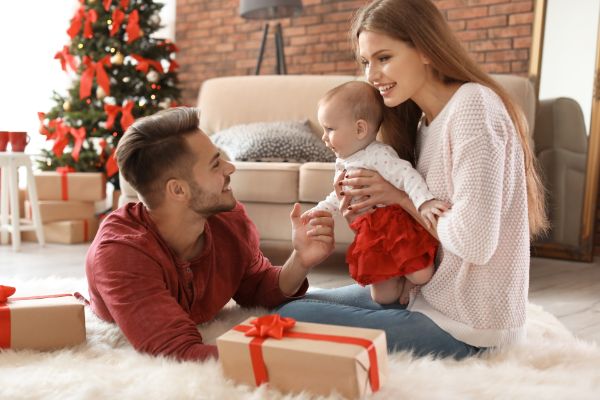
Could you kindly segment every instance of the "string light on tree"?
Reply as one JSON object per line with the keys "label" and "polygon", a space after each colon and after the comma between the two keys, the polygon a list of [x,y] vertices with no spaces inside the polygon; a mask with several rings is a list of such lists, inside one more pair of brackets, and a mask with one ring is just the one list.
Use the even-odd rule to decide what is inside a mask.
{"label": "string light on tree", "polygon": [[150,70],[146,76],[146,78],[149,82],[154,83],[158,82],[160,78],[160,77],[159,73],[154,70]]}

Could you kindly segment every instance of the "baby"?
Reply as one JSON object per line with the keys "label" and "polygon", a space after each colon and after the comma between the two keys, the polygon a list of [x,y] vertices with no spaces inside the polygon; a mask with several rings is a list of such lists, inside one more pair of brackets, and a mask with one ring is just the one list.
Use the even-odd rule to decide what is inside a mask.
{"label": "baby", "polygon": [[[381,125],[386,123],[383,117],[385,106],[378,91],[366,82],[353,81],[341,85],[327,92],[318,104],[318,120],[323,129],[322,141],[336,154],[336,182],[342,172],[362,168],[377,171],[385,180],[407,193],[417,209],[426,221],[433,220],[450,207],[447,203],[434,199],[424,180],[408,161],[401,159],[392,147],[377,141],[376,137]],[[433,263],[438,242],[411,215],[398,205],[382,206],[376,208],[374,212],[361,214],[350,225],[357,235],[345,255],[352,278],[362,285],[370,284],[372,299],[381,304],[389,304],[398,301],[403,304],[408,304],[410,289],[415,285],[421,285],[429,281],[434,272]],[[340,202],[334,190],[313,209],[325,210],[333,213],[340,212]],[[352,188],[341,188],[346,191]]]}

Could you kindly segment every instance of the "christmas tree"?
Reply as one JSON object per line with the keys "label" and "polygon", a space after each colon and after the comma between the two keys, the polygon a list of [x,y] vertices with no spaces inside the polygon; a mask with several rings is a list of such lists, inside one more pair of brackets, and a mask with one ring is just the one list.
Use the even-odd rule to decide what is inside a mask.
{"label": "christmas tree", "polygon": [[67,31],[70,41],[55,57],[64,71],[73,75],[73,82],[66,95],[62,95],[55,91],[53,97],[56,104],[48,113],[38,113],[41,125],[39,130],[52,144],[51,150],[43,150],[37,166],[43,170],[55,170],[60,167],[64,170],[83,172],[104,172],[111,183],[118,189],[118,169],[113,155],[119,140],[127,128],[135,119],[175,105],[180,96],[175,69],[179,67],[173,58],[177,49],[173,41],[151,37],[161,26],[159,12],[163,5],[150,0],[79,0],[80,6],[71,20]]}

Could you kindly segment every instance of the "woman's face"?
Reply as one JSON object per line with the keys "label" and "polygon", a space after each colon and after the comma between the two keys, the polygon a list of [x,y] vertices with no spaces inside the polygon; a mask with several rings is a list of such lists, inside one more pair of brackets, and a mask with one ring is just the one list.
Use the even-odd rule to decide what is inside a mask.
{"label": "woman's face", "polygon": [[409,99],[415,99],[427,81],[427,59],[413,47],[406,43],[386,35],[370,31],[364,31],[359,34],[358,43],[360,60],[365,70],[367,80],[378,89],[383,98],[385,105],[393,108]]}

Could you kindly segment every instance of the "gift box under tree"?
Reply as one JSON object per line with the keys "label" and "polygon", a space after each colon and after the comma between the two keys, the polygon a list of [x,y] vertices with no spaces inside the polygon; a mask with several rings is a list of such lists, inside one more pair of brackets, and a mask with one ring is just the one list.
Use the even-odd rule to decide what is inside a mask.
{"label": "gift box under tree", "polygon": [[387,353],[385,332],[381,330],[297,322],[290,318],[282,318],[278,315],[267,315],[259,318],[250,318],[217,338],[219,357],[225,376],[240,384],[255,386],[266,384],[284,392],[297,392],[306,391],[320,395],[328,395],[334,391],[348,398],[359,398],[369,393],[376,392],[384,383],[387,373]]}
{"label": "gift box under tree", "polygon": [[0,285],[0,348],[17,350],[22,349],[51,350],[63,347],[78,345],[86,341],[84,305],[71,294],[59,294],[25,297],[11,297],[15,292],[15,288],[7,286]]}

